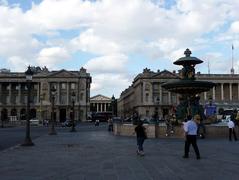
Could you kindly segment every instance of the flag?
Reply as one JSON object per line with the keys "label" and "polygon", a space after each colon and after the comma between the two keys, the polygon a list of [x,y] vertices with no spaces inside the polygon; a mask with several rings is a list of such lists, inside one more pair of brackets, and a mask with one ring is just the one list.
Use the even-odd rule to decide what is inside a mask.
{"label": "flag", "polygon": [[234,47],[232,43],[232,50],[234,50]]}

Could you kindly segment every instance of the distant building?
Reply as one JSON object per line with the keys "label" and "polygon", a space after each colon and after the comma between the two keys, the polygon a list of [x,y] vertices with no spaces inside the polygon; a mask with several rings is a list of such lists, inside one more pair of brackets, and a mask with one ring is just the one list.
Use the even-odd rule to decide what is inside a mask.
{"label": "distant building", "polygon": [[[76,95],[75,100],[75,120],[82,121],[86,120],[88,111],[90,110],[90,90],[91,78],[90,74],[86,72],[86,69],[82,68],[78,71],[69,71],[65,70],[53,71],[49,71],[46,67],[42,68],[38,67],[30,67],[35,72],[32,79],[31,104],[30,103],[31,115],[30,113],[31,118],[36,118],[40,120],[45,119],[51,119],[51,91],[50,91],[53,86],[56,88],[55,109],[55,115],[57,121],[62,122],[69,118],[72,110],[72,104],[71,95],[74,91]],[[0,71],[0,102],[1,120],[9,120],[13,119],[19,121],[27,119],[26,118],[27,91],[25,73],[23,72],[12,72],[3,70],[5,71]]]}
{"label": "distant building", "polygon": [[[118,115],[124,117],[124,118],[132,116],[134,112],[137,112],[141,118],[151,119],[156,113],[160,118],[167,114],[174,113],[176,107],[179,102],[179,94],[172,93],[161,87],[162,84],[170,80],[174,80],[179,78],[179,73],[173,72],[166,70],[154,72],[147,68],[143,70],[143,73],[138,74],[134,79],[131,86],[130,86],[122,92],[118,101]],[[209,102],[209,99],[212,99],[213,103],[217,106],[217,109],[221,107],[224,108],[239,108],[239,74],[202,74],[198,72],[195,79],[209,81],[216,83],[216,87],[212,88],[209,92],[205,92],[200,94],[200,102],[204,105]]]}
{"label": "distant building", "polygon": [[111,102],[111,98],[108,97],[100,94],[97,95],[90,98],[90,111],[93,112],[112,112]]}

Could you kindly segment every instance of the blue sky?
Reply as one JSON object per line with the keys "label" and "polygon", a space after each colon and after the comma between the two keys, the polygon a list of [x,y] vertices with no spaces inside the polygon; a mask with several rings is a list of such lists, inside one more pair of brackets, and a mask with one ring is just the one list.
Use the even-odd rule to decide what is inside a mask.
{"label": "blue sky", "polygon": [[234,72],[239,73],[238,49],[239,27],[239,2],[235,0],[132,0],[27,0],[0,0],[0,58],[1,68],[7,68],[13,71],[25,71],[27,65],[46,66],[51,70],[58,70],[62,69],[75,70],[85,67],[92,77],[91,95],[102,94],[111,97],[113,93],[117,98],[122,91],[131,85],[133,78],[147,67],[154,71],[167,69],[171,71],[180,69],[172,63],[182,56],[185,49],[190,48],[192,52],[192,56],[196,56],[205,62],[195,68],[197,72],[208,73],[208,60],[210,65],[210,73],[229,73],[232,65],[231,55],[233,43],[234,47]]}

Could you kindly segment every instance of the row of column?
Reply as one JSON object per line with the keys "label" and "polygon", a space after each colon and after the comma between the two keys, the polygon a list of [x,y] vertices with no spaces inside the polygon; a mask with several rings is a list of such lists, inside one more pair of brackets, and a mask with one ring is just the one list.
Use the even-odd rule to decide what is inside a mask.
{"label": "row of column", "polygon": [[111,105],[111,103],[93,103],[93,107],[96,107],[96,112],[106,112],[107,110]]}
{"label": "row of column", "polygon": [[[233,94],[232,91],[232,83],[229,83],[229,99],[231,102],[233,97],[232,94]],[[224,98],[224,83],[221,83],[221,99],[223,102]],[[216,87],[213,87],[212,92],[212,97],[214,101],[216,98],[215,93],[216,95],[215,88]],[[207,100],[207,92],[204,92],[204,100]],[[237,93],[238,95],[238,99],[236,100],[239,100],[239,84],[237,84],[238,88],[236,89],[238,89]]]}
{"label": "row of column", "polygon": [[[16,103],[19,104],[21,104],[22,91],[21,86],[22,88],[22,83],[19,83],[17,84],[18,88],[18,95],[15,97],[18,97],[18,99]],[[11,105],[12,93],[12,83],[9,83],[9,88],[8,93],[9,97],[8,95],[9,99],[8,102],[5,103],[9,104],[10,103]],[[0,94],[2,94],[2,85],[0,82]],[[14,84],[16,84],[15,82]]]}

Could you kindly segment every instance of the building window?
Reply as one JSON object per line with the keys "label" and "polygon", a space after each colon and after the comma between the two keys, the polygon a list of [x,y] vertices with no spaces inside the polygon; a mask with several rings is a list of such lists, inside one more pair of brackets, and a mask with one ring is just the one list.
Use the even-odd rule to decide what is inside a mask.
{"label": "building window", "polygon": [[145,90],[148,91],[150,90],[150,85],[148,84],[145,85]]}
{"label": "building window", "polygon": [[20,84],[15,86],[15,90],[19,90],[20,88]]}
{"label": "building window", "polygon": [[68,97],[64,94],[60,96],[60,103],[62,104],[66,104],[66,102],[67,98],[65,97]]}
{"label": "building window", "polygon": [[149,95],[150,94],[146,93],[145,100],[147,103],[149,100]]}
{"label": "building window", "polygon": [[61,89],[66,89],[66,83],[62,83],[61,85]]}
{"label": "building window", "polygon": [[158,91],[159,89],[159,84],[158,83],[154,83],[153,85],[153,89],[154,91]]}
{"label": "building window", "polygon": [[33,89],[36,90],[38,89],[38,84],[34,84]]}
{"label": "building window", "polygon": [[84,94],[82,92],[80,95],[80,100],[83,100],[84,96]]}
{"label": "building window", "polygon": [[76,89],[76,83],[71,83],[71,89]]}

